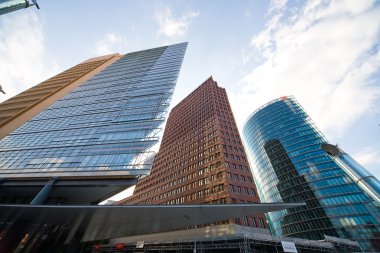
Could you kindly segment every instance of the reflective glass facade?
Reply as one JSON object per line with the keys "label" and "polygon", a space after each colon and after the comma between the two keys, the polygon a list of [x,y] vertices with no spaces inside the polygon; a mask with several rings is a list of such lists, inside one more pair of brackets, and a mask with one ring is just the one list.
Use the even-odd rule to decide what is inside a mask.
{"label": "reflective glass facade", "polygon": [[380,251],[380,214],[379,203],[362,189],[352,176],[348,174],[337,160],[321,148],[322,144],[327,143],[326,139],[293,97],[283,97],[265,105],[252,114],[244,125],[243,134],[255,180],[262,202],[306,202],[306,207],[288,209],[284,211],[268,213],[267,217],[272,233],[279,235],[297,237],[309,239],[324,239],[324,235],[336,236],[359,241],[364,251]]}
{"label": "reflective glass facade", "polygon": [[74,176],[121,175],[138,175],[147,174],[151,166],[151,159],[147,159],[151,154],[148,149],[158,141],[157,134],[165,118],[186,49],[187,43],[173,45],[131,53],[125,55],[59,100],[4,138],[0,142],[0,177]]}

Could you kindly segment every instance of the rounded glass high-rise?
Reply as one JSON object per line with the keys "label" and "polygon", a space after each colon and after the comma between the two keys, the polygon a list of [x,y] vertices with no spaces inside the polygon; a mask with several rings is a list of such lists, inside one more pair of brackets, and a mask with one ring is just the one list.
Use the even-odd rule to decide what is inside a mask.
{"label": "rounded glass high-rise", "polygon": [[[305,202],[306,206],[266,214],[272,234],[318,240],[324,239],[326,235],[355,240],[359,242],[364,251],[380,251],[380,204],[375,197],[380,182],[366,171],[362,173],[370,177],[358,180],[356,170],[364,171],[364,167],[355,166],[351,163],[341,163],[341,156],[334,155],[322,148],[328,142],[303,109],[293,97],[283,97],[268,103],[257,110],[250,116],[243,128],[243,135],[259,194],[262,202]],[[344,153],[349,159],[353,159]]]}

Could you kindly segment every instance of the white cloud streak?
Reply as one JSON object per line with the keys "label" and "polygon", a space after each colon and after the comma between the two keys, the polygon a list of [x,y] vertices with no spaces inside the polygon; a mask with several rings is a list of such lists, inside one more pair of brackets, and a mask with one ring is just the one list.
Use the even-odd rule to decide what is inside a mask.
{"label": "white cloud streak", "polygon": [[121,52],[124,51],[127,46],[127,41],[122,35],[113,33],[106,33],[103,38],[98,41],[95,46],[94,52],[98,55],[104,55]]}
{"label": "white cloud streak", "polygon": [[45,46],[43,26],[35,13],[31,11],[26,10],[22,12],[17,12],[17,15],[8,15],[2,16],[0,23],[0,82],[7,95],[0,94],[0,102],[5,100],[30,87],[42,81],[52,75],[58,67],[48,63],[45,58]]}
{"label": "white cloud streak", "polygon": [[[273,15],[267,23],[265,29],[252,38],[251,45],[255,52],[261,53],[262,62],[241,80],[239,92],[232,97],[235,108],[241,108],[239,115],[246,117],[258,107],[271,100],[286,95],[295,95],[306,110],[321,128],[331,134],[342,134],[347,127],[361,116],[368,111],[372,102],[378,100],[380,96],[380,86],[371,84],[369,80],[374,74],[379,73],[380,61],[379,41],[380,35],[380,6],[369,0],[353,1],[311,1],[288,17],[284,18],[285,12],[283,7],[276,7],[277,13]],[[238,118],[240,122],[246,119]]]}
{"label": "white cloud streak", "polygon": [[181,17],[177,18],[173,18],[171,11],[167,6],[163,11],[157,13],[156,15],[156,19],[158,23],[159,27],[159,29],[158,33],[170,39],[176,39],[180,37],[182,37],[187,33],[189,26],[193,19],[199,16],[199,12],[190,12],[184,13]]}
{"label": "white cloud streak", "polygon": [[283,10],[286,5],[287,1],[288,0],[272,0],[270,4],[269,10],[268,12],[269,14],[275,12],[275,11],[279,11]]}

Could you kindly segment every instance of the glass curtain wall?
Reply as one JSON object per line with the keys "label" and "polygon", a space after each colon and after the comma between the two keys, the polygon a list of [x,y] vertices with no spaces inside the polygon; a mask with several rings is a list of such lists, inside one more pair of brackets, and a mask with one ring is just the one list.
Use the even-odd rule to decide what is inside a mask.
{"label": "glass curtain wall", "polygon": [[148,149],[158,142],[158,134],[161,125],[164,121],[175,86],[186,48],[187,43],[173,45],[141,51],[127,54],[99,73],[10,134],[0,141],[0,177],[5,177],[9,174],[19,173],[30,177],[47,174],[51,176],[78,175],[140,175],[149,173],[152,159],[147,159],[152,153]]}
{"label": "glass curtain wall", "polygon": [[267,218],[273,234],[311,239],[324,239],[324,235],[330,235],[359,241],[362,248],[367,251],[380,251],[380,219],[379,210],[374,201],[340,166],[333,158],[320,147],[328,142],[303,109],[293,97],[283,97],[268,103],[257,110],[250,116],[243,128],[243,134],[255,180],[262,202],[306,202],[306,207],[290,209],[286,211],[268,213]]}

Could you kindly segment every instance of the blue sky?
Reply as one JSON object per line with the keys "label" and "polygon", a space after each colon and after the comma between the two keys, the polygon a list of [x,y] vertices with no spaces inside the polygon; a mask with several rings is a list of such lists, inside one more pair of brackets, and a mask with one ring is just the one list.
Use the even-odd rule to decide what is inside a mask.
{"label": "blue sky", "polygon": [[31,8],[0,16],[0,82],[7,94],[0,97],[2,101],[78,63],[94,56],[118,52],[125,53],[185,41],[189,44],[173,100],[173,106],[211,75],[228,93],[236,119],[240,128],[246,119],[255,109],[269,101],[284,95],[294,95],[309,114],[331,143],[338,144],[380,179],[380,6],[379,2],[369,0],[333,1],[288,1],[284,0],[264,1],[191,0],[185,1],[128,1],[124,0],[102,1],[55,1],[39,0],[41,10]]}

